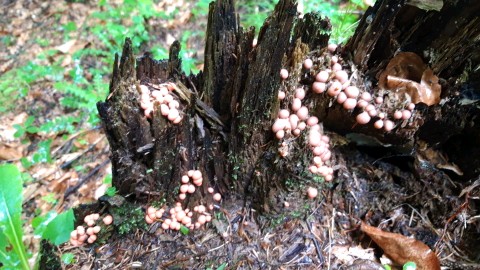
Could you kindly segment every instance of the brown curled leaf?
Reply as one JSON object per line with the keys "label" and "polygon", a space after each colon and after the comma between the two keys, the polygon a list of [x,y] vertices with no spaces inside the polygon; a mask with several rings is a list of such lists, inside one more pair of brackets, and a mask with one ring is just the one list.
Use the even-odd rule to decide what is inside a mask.
{"label": "brown curled leaf", "polygon": [[438,77],[434,75],[432,70],[425,65],[422,59],[417,54],[409,52],[401,52],[391,59],[385,70],[380,74],[379,81],[380,88],[391,90],[400,95],[408,95],[414,104],[423,103],[429,106],[440,103],[441,86],[438,82]]}
{"label": "brown curled leaf", "polygon": [[418,270],[435,270],[440,269],[440,263],[438,258],[434,252],[426,245],[422,242],[415,239],[404,236],[400,234],[387,232],[381,230],[375,227],[370,226],[363,222],[362,221],[361,230],[367,234],[376,244],[382,248],[385,254],[396,263],[402,265],[409,261],[415,262]]}

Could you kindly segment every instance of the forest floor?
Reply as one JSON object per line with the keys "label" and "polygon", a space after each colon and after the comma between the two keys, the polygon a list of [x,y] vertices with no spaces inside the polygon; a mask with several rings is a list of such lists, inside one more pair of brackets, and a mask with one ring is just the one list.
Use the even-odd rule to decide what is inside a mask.
{"label": "forest floor", "polygon": [[[291,193],[284,198],[291,204],[285,214],[276,214],[264,219],[248,206],[243,206],[243,198],[226,198],[216,220],[202,232],[185,236],[178,233],[166,233],[156,224],[120,239],[116,234],[111,243],[93,246],[74,247],[67,242],[58,249],[59,254],[73,252],[77,262],[62,267],[69,269],[124,269],[128,268],[165,269],[231,269],[348,269],[383,269],[380,263],[374,263],[382,254],[378,246],[360,230],[360,219],[396,234],[386,236],[388,246],[405,240],[398,235],[412,236],[434,250],[443,265],[451,269],[479,269],[480,254],[478,250],[480,225],[478,197],[480,181],[458,181],[456,171],[444,169],[428,162],[443,155],[430,148],[421,153],[400,153],[392,148],[381,146],[363,146],[358,139],[347,138],[346,134],[330,134],[334,139],[335,180],[321,191],[320,199],[303,205],[304,195]],[[5,109],[0,116],[0,159],[22,166],[22,158],[29,157],[31,163],[25,171],[31,176],[24,186],[24,221],[52,210],[61,211],[83,204],[96,202],[108,189],[111,172],[108,143],[98,122],[93,126],[85,119],[70,125],[73,130],[28,132],[29,116],[38,127],[62,116],[78,117],[80,113],[66,106],[57,106],[66,95],[56,89],[59,81],[49,75],[28,85],[28,91],[24,96],[4,98]],[[94,2],[2,0],[0,35],[15,37],[13,41],[2,40],[5,46],[0,46],[0,74],[26,65],[35,58],[39,65],[48,66],[59,61],[64,69],[60,75],[66,83],[72,83],[78,66],[99,68],[98,59],[92,56],[77,58],[75,53],[84,48],[102,49],[99,35],[77,35],[75,29],[68,33],[58,27],[73,20],[78,29],[89,29],[102,22],[91,16],[100,7]],[[176,10],[175,19],[148,19],[148,24],[157,34],[142,45],[139,51],[159,45],[167,47],[185,31],[203,31],[206,27],[206,17],[193,16],[189,3],[166,0],[155,5],[160,10]],[[188,44],[192,56],[203,59],[203,40],[197,36]],[[38,250],[39,242],[33,236],[33,229],[29,225],[24,242],[32,250]],[[417,253],[424,252],[413,247],[409,250],[397,249],[398,253],[404,252]],[[24,135],[15,136],[20,126],[25,128]]]}

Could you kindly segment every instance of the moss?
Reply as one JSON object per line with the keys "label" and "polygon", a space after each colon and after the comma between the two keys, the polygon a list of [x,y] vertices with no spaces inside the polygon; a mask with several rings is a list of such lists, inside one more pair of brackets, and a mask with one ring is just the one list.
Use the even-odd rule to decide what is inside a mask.
{"label": "moss", "polygon": [[144,218],[145,214],[141,207],[130,203],[126,203],[119,207],[110,209],[113,217],[115,226],[118,230],[119,234],[123,235],[134,232],[137,229],[142,229],[147,230],[147,224]]}

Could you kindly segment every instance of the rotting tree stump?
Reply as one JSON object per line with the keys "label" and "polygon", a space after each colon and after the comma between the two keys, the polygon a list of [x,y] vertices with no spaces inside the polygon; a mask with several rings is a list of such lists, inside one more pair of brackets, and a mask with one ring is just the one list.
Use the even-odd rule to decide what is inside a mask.
{"label": "rotting tree stump", "polygon": [[[379,91],[378,82],[380,75],[397,52],[415,52],[439,78],[442,89],[440,103],[429,106],[417,103],[413,118],[396,124],[391,132],[374,128],[372,124],[356,125],[355,118],[361,109],[345,110],[331,96],[311,94],[311,87],[316,73],[330,64],[331,58],[327,53],[329,21],[316,14],[307,14],[301,19],[297,18],[296,4],[289,0],[281,0],[258,34],[257,44],[253,47],[254,29],[244,30],[239,26],[232,1],[217,1],[210,4],[206,41],[204,70],[196,76],[187,76],[180,70],[179,43],[171,45],[169,60],[154,61],[148,53],[136,59],[130,40],[126,40],[121,58],[116,57],[108,99],[97,104],[112,153],[113,185],[126,200],[143,206],[161,200],[172,205],[176,202],[181,176],[188,170],[199,169],[205,181],[200,190],[181,203],[185,207],[213,203],[206,188],[212,186],[223,195],[222,211],[227,214],[229,224],[238,223],[230,242],[219,236],[218,249],[185,251],[169,253],[132,256],[132,260],[141,259],[149,267],[167,267],[161,260],[188,268],[205,267],[208,260],[215,258],[239,267],[268,268],[285,266],[340,266],[325,259],[328,254],[317,241],[335,238],[358,243],[356,236],[345,234],[344,228],[355,228],[356,219],[370,217],[374,224],[388,218],[388,211],[402,203],[420,207],[426,196],[454,196],[480,174],[480,142],[478,102],[479,66],[480,4],[474,1],[446,1],[440,9],[427,11],[401,1],[379,1],[363,15],[355,34],[345,46],[337,48],[344,69],[348,70],[351,84],[374,95]],[[280,143],[270,129],[279,109],[289,107],[289,99],[281,101],[277,98],[280,89],[291,95],[299,85],[306,90],[311,115],[317,116],[331,136],[334,147],[332,163],[336,172],[332,183],[319,182],[318,177],[308,172],[311,156],[303,139],[290,140],[288,157],[279,156]],[[184,117],[180,124],[173,125],[156,110],[149,120],[140,107],[139,85],[157,85],[170,82],[177,85]],[[448,204],[439,199],[428,201],[427,210],[440,209],[430,217],[435,228],[449,228],[448,219],[458,211],[464,199],[449,197]],[[283,253],[276,251],[269,255],[270,241],[264,237],[279,224],[283,224],[278,241],[290,244]],[[314,185],[322,189],[321,199],[313,203],[305,198],[304,187]],[[331,224],[321,216],[331,216],[333,208],[338,213],[334,236],[317,224]],[[479,203],[466,200],[469,215],[474,215]],[[398,198],[377,198],[379,192],[403,194]],[[314,60],[314,67],[310,70],[302,69],[302,63],[307,58]],[[289,69],[290,77],[283,81],[278,77],[281,68]],[[428,181],[445,189],[436,193],[428,190]],[[296,239],[306,240],[305,227],[313,242],[292,244]],[[179,254],[198,258],[195,263],[179,258]],[[256,229],[245,229],[243,223],[247,218]],[[306,261],[294,260],[302,252],[309,255]],[[285,210],[285,201],[295,202],[291,210]],[[430,235],[427,224],[421,224],[421,232]],[[220,223],[214,223],[214,233],[221,234]],[[468,240],[461,241],[466,247],[475,245]],[[141,245],[134,239],[128,239],[132,245]],[[433,247],[438,242],[424,240]],[[473,230],[468,230],[469,235],[479,235]],[[120,238],[115,245],[120,248],[122,244]],[[255,256],[247,252],[256,249]]]}

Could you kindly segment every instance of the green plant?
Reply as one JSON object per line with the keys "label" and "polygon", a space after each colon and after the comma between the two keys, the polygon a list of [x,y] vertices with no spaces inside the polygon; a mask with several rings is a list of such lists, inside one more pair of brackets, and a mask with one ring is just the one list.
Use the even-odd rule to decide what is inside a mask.
{"label": "green plant", "polygon": [[[0,166],[0,185],[3,189],[0,189],[0,261],[3,265],[3,269],[30,269],[28,261],[29,256],[25,247],[22,241],[23,234],[21,217],[22,207],[22,175],[16,166],[8,164]],[[48,213],[44,216],[38,217],[32,221],[35,231],[35,236],[43,239],[47,239],[57,245],[65,242],[69,239],[71,230],[73,230],[73,220],[74,222],[73,210],[69,210],[59,215],[55,212]]]}

